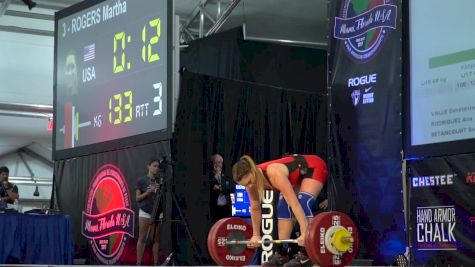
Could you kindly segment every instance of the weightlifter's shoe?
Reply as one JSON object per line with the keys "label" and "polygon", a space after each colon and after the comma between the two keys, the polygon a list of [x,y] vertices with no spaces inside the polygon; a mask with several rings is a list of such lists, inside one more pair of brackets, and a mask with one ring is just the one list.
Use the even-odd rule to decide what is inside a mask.
{"label": "weightlifter's shoe", "polygon": [[280,253],[276,252],[274,254],[269,257],[268,261],[263,263],[262,266],[268,266],[266,267],[275,266],[282,266],[289,261],[289,259],[287,255],[281,255]]}
{"label": "weightlifter's shoe", "polygon": [[304,252],[298,252],[298,253],[294,255],[294,258],[282,266],[287,267],[310,267],[314,265],[313,263]]}

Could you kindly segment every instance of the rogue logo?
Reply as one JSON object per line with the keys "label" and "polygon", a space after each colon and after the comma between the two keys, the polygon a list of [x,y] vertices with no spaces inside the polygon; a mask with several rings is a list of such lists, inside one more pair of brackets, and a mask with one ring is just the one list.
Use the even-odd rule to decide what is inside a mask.
{"label": "rogue logo", "polygon": [[340,17],[335,17],[334,30],[334,38],[343,40],[344,49],[351,58],[356,61],[362,63],[369,61],[375,56],[379,49],[383,44],[392,29],[396,29],[397,13],[397,6],[392,4],[393,0],[343,0],[342,7],[340,13]]}
{"label": "rogue logo", "polygon": [[100,167],[96,172],[93,178],[88,192],[85,210],[82,215],[82,224],[81,231],[82,235],[89,239],[89,246],[91,251],[102,264],[111,265],[117,262],[121,256],[127,241],[127,235],[134,238],[134,220],[135,214],[131,208],[130,196],[127,184],[121,171],[117,166],[111,164],[107,164]]}
{"label": "rogue logo", "polygon": [[[270,190],[265,190],[264,195],[262,207],[262,212],[261,229],[263,234],[262,239],[263,242],[266,240],[272,241],[273,240],[274,218],[273,220],[274,210],[273,202],[274,196],[274,192]],[[262,246],[261,262],[267,262],[269,258],[273,253],[273,244],[269,243],[265,244],[263,243]]]}
{"label": "rogue logo", "polygon": [[359,77],[348,78],[348,87],[354,87],[358,86],[363,85],[373,84],[377,82],[377,74],[376,73],[372,74],[366,75]]}

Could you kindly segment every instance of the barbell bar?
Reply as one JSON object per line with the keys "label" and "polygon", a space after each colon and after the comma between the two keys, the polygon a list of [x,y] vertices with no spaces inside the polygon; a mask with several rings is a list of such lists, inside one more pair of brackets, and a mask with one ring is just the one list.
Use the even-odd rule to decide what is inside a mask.
{"label": "barbell bar", "polygon": [[[269,240],[265,239],[267,240],[262,240],[258,241],[258,244],[263,244],[267,245],[268,244],[275,244],[294,243],[298,243],[296,239],[292,239],[276,240]],[[226,240],[226,244],[231,245],[240,245],[240,244],[244,245],[248,245],[251,243],[250,240]]]}
{"label": "barbell bar", "polygon": [[[256,243],[261,244],[265,244],[263,245],[272,244],[277,244],[294,243],[298,243],[297,239],[293,239],[275,240],[271,240],[265,239],[267,240],[261,240]],[[226,240],[226,244],[229,245],[248,245],[252,242],[249,240],[234,240],[230,239],[232,240]],[[338,238],[339,237],[338,235],[334,235],[333,239],[336,239],[337,237],[340,243],[342,243],[349,244],[354,242],[354,241],[353,237],[349,236],[342,236]],[[335,241],[334,244],[336,243]]]}

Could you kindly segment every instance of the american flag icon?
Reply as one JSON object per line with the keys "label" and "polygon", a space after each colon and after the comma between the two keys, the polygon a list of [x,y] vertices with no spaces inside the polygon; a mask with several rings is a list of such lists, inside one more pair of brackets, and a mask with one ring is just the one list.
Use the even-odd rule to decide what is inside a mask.
{"label": "american flag icon", "polygon": [[84,62],[89,61],[95,58],[95,43],[88,45],[84,47],[84,56],[83,58]]}

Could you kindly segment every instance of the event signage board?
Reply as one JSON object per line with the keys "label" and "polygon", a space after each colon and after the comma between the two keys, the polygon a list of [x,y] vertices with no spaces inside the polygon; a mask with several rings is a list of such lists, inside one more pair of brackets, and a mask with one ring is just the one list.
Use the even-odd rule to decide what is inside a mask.
{"label": "event signage board", "polygon": [[400,152],[402,148],[401,130],[402,49],[401,1],[397,0],[344,0],[342,1],[330,1],[330,14],[332,37],[328,51],[329,65],[328,75],[331,113],[335,115],[332,124],[334,131],[335,158],[342,163],[336,171],[334,193],[336,208],[350,215],[358,224],[361,235],[360,257],[374,259],[374,264],[379,265],[391,264],[397,254],[404,253],[406,246],[404,234],[404,225],[401,172],[402,168]]}
{"label": "event signage board", "polygon": [[414,265],[444,265],[448,264],[456,266],[469,265],[475,264],[475,247],[473,243],[475,236],[475,205],[475,159],[474,154],[469,154],[410,161],[408,165],[408,177],[410,212],[411,245]]}
{"label": "event signage board", "polygon": [[135,214],[131,200],[131,194],[126,180],[120,168],[112,164],[105,164],[97,170],[92,180],[88,191],[85,210],[82,215],[81,234],[89,240],[88,244],[92,253],[100,263],[110,265],[117,263],[121,257],[127,243],[134,238],[134,234]]}
{"label": "event signage board", "polygon": [[[137,261],[136,253],[139,225],[139,210],[138,203],[135,198],[137,180],[147,174],[147,164],[149,159],[159,159],[170,156],[170,146],[168,141],[151,144],[71,159],[55,161],[54,180],[55,180],[54,193],[59,209],[70,218],[72,233],[76,249],[75,257],[87,259],[91,264],[114,265],[135,265]],[[171,224],[162,224],[160,234],[161,252],[160,257],[161,261],[172,251]],[[153,263],[151,246],[147,246],[144,252],[142,264],[149,265]],[[171,200],[165,203],[164,219],[171,219]],[[170,189],[167,184],[166,198],[170,199]]]}

